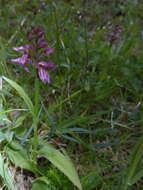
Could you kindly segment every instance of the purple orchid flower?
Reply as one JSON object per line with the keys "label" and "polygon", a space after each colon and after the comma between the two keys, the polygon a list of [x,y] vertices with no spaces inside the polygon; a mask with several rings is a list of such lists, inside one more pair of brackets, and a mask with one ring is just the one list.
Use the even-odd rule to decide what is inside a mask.
{"label": "purple orchid flower", "polygon": [[[44,58],[44,59],[48,57],[48,59],[53,52],[54,52],[54,48],[52,48],[48,47],[48,42],[45,41],[45,33],[41,27],[33,26],[31,31],[28,34],[28,39],[30,43],[22,46],[17,47],[13,47],[13,50],[24,53],[22,56],[14,59],[11,59],[12,62],[18,63],[23,66],[24,69],[28,72],[30,72],[28,68],[28,64],[33,65],[34,68],[38,70],[38,74],[40,79],[45,83],[49,83],[51,82],[50,77],[50,72],[56,69],[57,67],[53,62],[49,61],[41,61],[39,60]],[[38,64],[33,64],[36,63]]]}
{"label": "purple orchid flower", "polygon": [[45,84],[46,82],[49,83],[51,82],[50,77],[50,76],[49,72],[54,70],[58,67],[52,62],[50,61],[48,62],[42,61],[38,63],[38,71],[39,77]]}
{"label": "purple orchid flower", "polygon": [[33,26],[32,29],[33,32],[36,33],[43,33],[44,34],[43,28],[38,26]]}
{"label": "purple orchid flower", "polygon": [[47,46],[49,44],[45,41],[42,40],[38,42],[38,46],[39,48],[43,48]]}
{"label": "purple orchid flower", "polygon": [[23,66],[24,69],[28,72],[30,72],[27,66],[27,64],[31,63],[31,60],[29,59],[27,54],[22,55],[24,56],[18,58],[12,59],[10,60],[13,62],[19,63],[19,64]]}
{"label": "purple orchid flower", "polygon": [[41,67],[38,69],[39,78],[45,83],[50,83],[51,82],[50,77],[50,76],[49,72],[45,69]]}
{"label": "purple orchid flower", "polygon": [[45,34],[42,28],[38,26],[33,26],[31,31],[28,33],[28,37],[29,41],[33,41],[33,39],[38,38],[36,39],[40,38],[43,38],[44,40],[44,36]]}
{"label": "purple orchid flower", "polygon": [[45,55],[48,56],[54,52],[54,48],[46,48],[45,51]]}
{"label": "purple orchid flower", "polygon": [[38,26],[34,26],[33,25],[32,30],[29,34],[31,38],[35,37],[40,38],[44,38],[45,34],[44,30],[42,28]]}
{"label": "purple orchid flower", "polygon": [[27,53],[28,53],[29,49],[30,49],[31,45],[27,44],[27,45],[17,47],[13,47],[13,50],[17,51],[21,51]]}

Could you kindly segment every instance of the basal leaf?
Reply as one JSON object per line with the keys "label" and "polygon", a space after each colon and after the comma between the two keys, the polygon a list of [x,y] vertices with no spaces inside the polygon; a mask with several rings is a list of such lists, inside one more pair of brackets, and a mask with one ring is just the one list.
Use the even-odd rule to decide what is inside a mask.
{"label": "basal leaf", "polygon": [[0,175],[2,178],[4,182],[8,188],[10,190],[16,190],[16,188],[14,184],[14,181],[11,175],[11,173],[8,167],[4,162],[4,160],[1,154],[0,155]]}
{"label": "basal leaf", "polygon": [[35,169],[33,161],[31,160],[30,159],[27,153],[26,149],[25,149],[21,146],[13,142],[10,145],[5,148],[5,150],[9,158],[15,165],[28,170],[34,172],[35,172]]}
{"label": "basal leaf", "polygon": [[77,173],[71,161],[67,155],[66,156],[62,154],[59,150],[56,149],[52,146],[44,142],[42,142],[41,145],[41,150],[40,148],[39,153],[43,155],[55,166],[67,176],[71,182],[81,190],[82,190],[81,184]]}

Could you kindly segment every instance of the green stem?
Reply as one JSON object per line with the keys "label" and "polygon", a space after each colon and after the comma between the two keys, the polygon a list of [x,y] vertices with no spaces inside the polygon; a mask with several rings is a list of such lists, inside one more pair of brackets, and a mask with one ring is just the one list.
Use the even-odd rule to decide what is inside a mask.
{"label": "green stem", "polygon": [[39,114],[39,101],[40,87],[40,83],[38,78],[36,78],[35,81],[35,99],[34,114],[34,119],[33,117],[34,121],[34,157],[36,156],[36,152],[38,148],[39,141],[38,140],[38,129],[39,117],[38,112]]}

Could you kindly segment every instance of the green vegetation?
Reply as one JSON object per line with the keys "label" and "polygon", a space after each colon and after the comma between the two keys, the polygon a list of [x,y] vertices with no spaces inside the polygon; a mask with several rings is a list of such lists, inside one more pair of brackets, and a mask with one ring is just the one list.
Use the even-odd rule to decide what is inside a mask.
{"label": "green vegetation", "polygon": [[[143,190],[143,131],[142,127],[143,123],[143,87],[143,32],[142,28],[143,22],[143,2],[139,0],[41,0],[12,0],[0,0],[0,47],[0,141],[1,145],[0,162],[0,189],[17,190],[83,190]],[[21,56],[22,54],[13,50],[13,47],[18,47],[29,43],[27,34],[31,33],[33,26],[41,27],[45,34],[45,38],[48,43],[50,48],[54,48],[54,52],[48,54],[48,59],[53,61],[57,68],[50,73],[51,83],[44,83],[39,79],[37,71],[36,72],[29,62],[30,73],[26,72],[20,64],[12,62],[11,60]],[[39,73],[39,68],[52,69],[53,66],[38,65],[34,64]],[[30,59],[36,60],[36,50],[30,50]]]}

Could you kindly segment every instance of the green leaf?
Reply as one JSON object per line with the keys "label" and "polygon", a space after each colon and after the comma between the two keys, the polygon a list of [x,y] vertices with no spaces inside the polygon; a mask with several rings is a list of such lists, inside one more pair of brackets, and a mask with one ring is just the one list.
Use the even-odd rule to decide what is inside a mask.
{"label": "green leaf", "polygon": [[28,154],[26,150],[27,149],[25,149],[21,146],[14,142],[13,142],[5,148],[5,150],[9,158],[15,165],[28,170],[34,172],[35,172],[35,166],[33,162],[33,160],[32,162],[28,156]]}
{"label": "green leaf", "polygon": [[38,182],[33,183],[32,188],[32,190],[50,190],[50,188],[47,188],[47,185],[41,181],[36,181]]}
{"label": "green leaf", "polygon": [[42,141],[41,146],[41,150],[40,148],[39,153],[43,155],[55,166],[67,176],[71,182],[81,190],[82,190],[81,184],[77,173],[71,161],[67,155],[66,156],[64,155],[59,151],[55,149],[55,148],[48,144]]}
{"label": "green leaf", "polygon": [[0,133],[0,143],[6,139],[6,134],[5,134],[1,132]]}
{"label": "green leaf", "polygon": [[51,190],[51,188],[48,188],[47,184],[39,180],[39,181],[34,182],[32,186],[32,190]]}
{"label": "green leaf", "polygon": [[17,90],[17,91],[21,97],[22,97],[24,101],[27,105],[33,116],[34,111],[34,107],[32,102],[28,95],[26,94],[22,87],[12,80],[7,78],[3,76],[3,79],[7,82],[16,90]]}
{"label": "green leaf", "polygon": [[8,167],[4,162],[4,160],[1,154],[0,155],[0,175],[2,178],[4,182],[8,188],[8,189],[12,190],[16,190],[16,187],[14,186],[14,182],[10,171]]}
{"label": "green leaf", "polygon": [[137,172],[138,173],[134,175],[136,176],[132,177],[131,185],[135,184],[136,183],[140,180],[143,175],[143,169],[141,169],[141,170]]}
{"label": "green leaf", "polygon": [[41,177],[40,177],[33,181],[32,186],[32,190],[53,190],[55,189],[51,187],[53,186],[51,186],[49,181],[48,180],[45,176]]}
{"label": "green leaf", "polygon": [[101,184],[103,180],[98,173],[96,168],[94,168],[94,169],[84,176],[82,179],[83,188],[86,190],[86,189],[91,190],[92,190],[97,187],[97,185]]}
{"label": "green leaf", "polygon": [[6,125],[4,124],[9,124],[10,122],[7,117],[5,113],[4,112],[3,107],[4,106],[0,105],[0,124]]}
{"label": "green leaf", "polygon": [[124,186],[124,190],[126,190],[128,187],[129,186],[134,183],[138,181],[137,180],[141,177],[142,177],[142,173],[143,174],[141,170],[140,172],[136,174],[136,172],[137,166],[138,166],[143,155],[143,137],[142,135],[136,144],[135,147],[130,156],[129,168],[128,166],[126,177]]}

